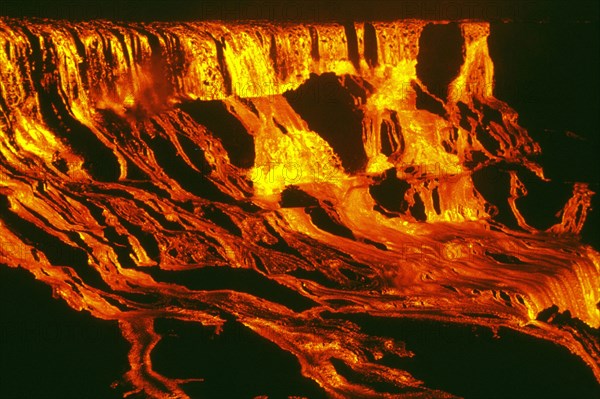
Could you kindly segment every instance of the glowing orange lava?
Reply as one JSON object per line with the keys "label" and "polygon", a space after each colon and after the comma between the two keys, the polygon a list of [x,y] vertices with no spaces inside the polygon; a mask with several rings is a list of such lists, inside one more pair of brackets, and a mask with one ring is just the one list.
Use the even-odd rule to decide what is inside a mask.
{"label": "glowing orange lava", "polygon": [[[331,397],[396,397],[343,377],[332,361],[333,357],[367,380],[383,381],[419,397],[454,397],[426,386],[408,372],[373,362],[387,353],[403,357],[416,355],[391,338],[370,336],[348,321],[323,316],[323,312],[435,320],[497,328],[506,327],[564,346],[586,362],[600,382],[600,347],[589,331],[600,328],[600,253],[577,240],[594,194],[585,183],[576,183],[557,224],[542,232],[531,226],[516,205],[528,192],[519,170],[545,181],[543,170],[533,159],[541,148],[517,122],[517,112],[494,96],[494,66],[487,49],[488,23],[462,22],[463,66],[448,87],[448,98],[438,98],[416,74],[420,35],[427,22],[414,21],[345,25],[170,23],[121,24],[101,21],[79,22],[0,20],[0,197],[2,206],[0,258],[7,266],[27,269],[74,309],[101,319],[116,320],[130,345],[130,369],[124,377],[132,392],[155,398],[187,397],[181,386],[190,380],[169,378],[154,371],[150,355],[162,336],[153,330],[156,318],[171,318],[219,329],[229,316],[298,358],[302,374],[318,383]],[[211,267],[249,269],[298,299],[288,300],[264,293],[194,288],[178,273]],[[347,106],[358,118],[360,130],[327,137],[310,124],[299,109],[306,102],[322,108],[335,90],[352,100]],[[497,209],[478,191],[473,176],[499,164],[509,165],[506,202],[518,225],[509,227],[494,220]],[[541,312],[554,306],[587,327],[538,319]],[[375,192],[386,184],[403,187],[389,206],[379,200]],[[417,107],[417,95],[425,95],[441,107],[441,115]],[[362,164],[352,155],[364,152]],[[500,115],[489,121],[486,112]],[[367,37],[373,28],[376,40]]]}

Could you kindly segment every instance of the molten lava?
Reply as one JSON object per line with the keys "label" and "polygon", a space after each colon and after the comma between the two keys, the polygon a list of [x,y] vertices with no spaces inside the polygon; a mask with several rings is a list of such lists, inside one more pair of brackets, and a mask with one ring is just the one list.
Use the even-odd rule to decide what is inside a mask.
{"label": "molten lava", "polygon": [[[410,357],[419,355],[390,337],[370,335],[341,315],[364,314],[511,329],[561,345],[586,362],[600,382],[600,347],[594,335],[600,327],[600,252],[577,241],[594,194],[586,183],[572,183],[572,193],[555,224],[545,231],[532,227],[517,200],[527,195],[525,175],[546,182],[542,167],[534,161],[541,148],[517,122],[517,112],[494,96],[494,66],[488,51],[489,25],[481,22],[459,22],[463,56],[459,70],[446,87],[430,87],[417,75],[420,37],[429,23],[418,21],[337,25],[182,23],[139,23],[0,20],[0,201],[0,257],[5,265],[27,269],[74,309],[117,323],[130,344],[129,371],[123,377],[131,392],[150,397],[188,397],[181,386],[197,379],[170,378],[154,370],[150,354],[163,337],[155,329],[156,319],[174,319],[218,330],[231,318],[298,358],[303,376],[313,380],[331,397],[396,397],[367,383],[379,381],[415,397],[454,397],[449,393],[430,388],[408,372],[377,361],[386,355]],[[210,285],[215,267],[248,272],[263,288]],[[500,200],[487,192],[506,192]],[[342,368],[361,378],[349,379]],[[552,322],[561,313],[563,322]]]}

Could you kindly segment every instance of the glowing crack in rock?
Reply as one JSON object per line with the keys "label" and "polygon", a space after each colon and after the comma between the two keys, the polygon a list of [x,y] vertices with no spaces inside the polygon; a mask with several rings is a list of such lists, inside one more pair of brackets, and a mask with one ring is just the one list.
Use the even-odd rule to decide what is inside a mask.
{"label": "glowing crack in rock", "polygon": [[[418,356],[395,339],[367,334],[350,321],[324,315],[353,314],[462,323],[498,329],[505,327],[561,345],[582,359],[600,381],[600,348],[594,334],[600,326],[600,253],[575,239],[586,219],[593,191],[584,183],[575,183],[557,223],[543,232],[531,226],[516,200],[528,193],[524,173],[546,181],[542,167],[534,161],[541,148],[518,123],[516,110],[494,97],[494,67],[488,51],[489,25],[482,22],[459,22],[463,57],[458,73],[442,92],[418,78],[419,40],[428,23],[420,21],[347,24],[139,23],[0,20],[0,196],[2,211],[0,226],[2,264],[27,269],[72,308],[117,323],[130,346],[128,371],[123,377],[131,393],[152,397],[188,397],[181,385],[200,379],[172,379],[154,370],[150,354],[163,337],[154,328],[158,318],[174,319],[218,330],[231,318],[298,358],[302,375],[314,381],[331,397],[454,397],[449,393],[431,388],[408,372],[376,362],[387,353],[402,357]],[[216,268],[247,269],[265,281],[265,290],[212,289],[194,285],[189,273]],[[516,223],[511,227],[495,219],[499,208],[481,193],[474,177],[502,164],[507,173],[505,200]],[[572,323],[555,323],[539,315],[548,309],[571,315]],[[383,382],[403,393],[381,392],[365,381]],[[360,379],[351,380],[340,371],[340,363]],[[417,105],[423,97],[433,104],[429,110]]]}

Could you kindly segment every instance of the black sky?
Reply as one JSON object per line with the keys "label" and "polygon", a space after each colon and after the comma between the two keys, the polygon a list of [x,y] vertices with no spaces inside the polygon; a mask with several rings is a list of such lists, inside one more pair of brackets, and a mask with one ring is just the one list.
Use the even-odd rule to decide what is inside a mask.
{"label": "black sky", "polygon": [[448,19],[452,20],[469,19],[526,21],[531,22],[558,21],[598,21],[599,4],[596,0],[562,1],[474,0],[344,0],[286,0],[282,1],[270,0],[116,0],[94,1],[67,0],[5,0],[0,3],[0,15],[15,17],[34,17],[77,20],[86,19],[99,19],[144,21],[157,20],[166,21],[207,20],[241,20],[306,21],[316,22],[337,21],[387,20],[409,18],[433,20]]}

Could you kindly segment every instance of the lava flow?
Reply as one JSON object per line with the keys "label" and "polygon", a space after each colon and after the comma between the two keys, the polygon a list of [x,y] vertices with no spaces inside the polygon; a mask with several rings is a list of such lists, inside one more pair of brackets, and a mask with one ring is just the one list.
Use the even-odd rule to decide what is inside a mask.
{"label": "lava flow", "polygon": [[[186,398],[185,384],[205,378],[172,378],[153,368],[152,352],[164,337],[155,327],[159,318],[198,324],[219,333],[228,321],[239,323],[296,358],[302,374],[332,398],[456,397],[381,359],[420,356],[395,338],[371,334],[352,321],[352,314],[509,329],[558,344],[583,360],[600,382],[600,347],[596,335],[600,326],[600,252],[578,240],[594,194],[586,183],[571,182],[572,193],[554,224],[546,229],[535,228],[519,205],[530,181],[548,181],[536,159],[542,149],[517,122],[517,112],[494,96],[494,66],[488,50],[489,24],[482,22],[427,22],[414,20],[380,23],[333,24],[155,23],[72,22],[0,19],[0,231],[2,264],[26,269],[75,310],[89,312],[94,318],[116,321],[129,346],[129,369],[122,378],[130,396]],[[424,79],[427,65],[419,61],[423,34],[440,26],[455,30],[461,57],[450,79]]]}

